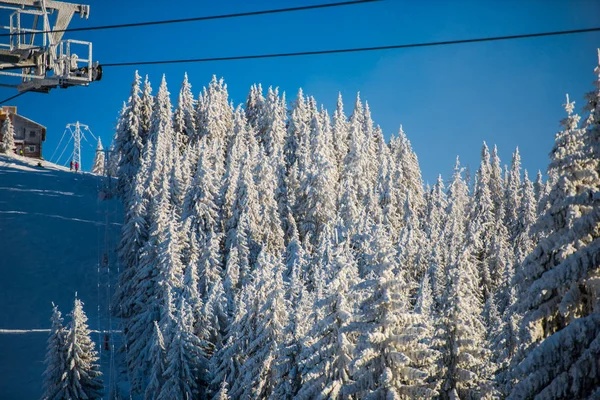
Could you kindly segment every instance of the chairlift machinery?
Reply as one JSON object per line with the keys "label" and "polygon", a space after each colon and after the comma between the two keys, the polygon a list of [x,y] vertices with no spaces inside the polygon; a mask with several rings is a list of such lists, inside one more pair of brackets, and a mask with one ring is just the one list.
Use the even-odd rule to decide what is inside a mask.
{"label": "chairlift machinery", "polygon": [[89,18],[90,6],[51,0],[0,0],[0,10],[11,10],[9,26],[0,25],[0,76],[20,78],[21,82],[17,84],[0,83],[0,86],[14,87],[20,92],[33,91],[47,93],[54,88],[66,88],[74,86],[87,86],[90,82],[102,80],[102,67],[92,59],[92,42],[69,39],[64,40],[63,36],[73,16],[78,13],[81,18]]}

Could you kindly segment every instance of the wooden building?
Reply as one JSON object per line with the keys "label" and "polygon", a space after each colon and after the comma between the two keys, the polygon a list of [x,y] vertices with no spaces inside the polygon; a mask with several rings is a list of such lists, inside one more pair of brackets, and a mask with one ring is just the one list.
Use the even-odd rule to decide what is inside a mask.
{"label": "wooden building", "polygon": [[[14,128],[15,138],[15,144],[16,148],[14,149],[16,154],[21,154],[20,151],[23,150],[23,156],[33,158],[42,158],[42,146],[46,136],[46,127],[43,126],[21,115],[17,114],[17,108],[12,106],[3,106],[0,110],[0,125],[1,127],[7,117],[10,118]],[[2,135],[0,131],[0,139],[2,139]]]}

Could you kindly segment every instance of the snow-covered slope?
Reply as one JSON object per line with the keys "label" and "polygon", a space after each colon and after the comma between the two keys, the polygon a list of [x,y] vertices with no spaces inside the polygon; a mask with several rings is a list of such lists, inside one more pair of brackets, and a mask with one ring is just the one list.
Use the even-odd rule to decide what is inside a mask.
{"label": "snow-covered slope", "polygon": [[[97,269],[105,247],[109,248],[109,259],[113,265],[115,244],[120,231],[121,207],[117,200],[100,201],[98,197],[99,178],[91,174],[71,172],[67,169],[44,162],[44,168],[37,167],[37,161],[0,156],[0,399],[38,399],[41,395],[41,391],[47,333],[42,330],[50,327],[51,302],[55,302],[65,316],[72,310],[75,291],[83,302],[91,329],[108,329],[107,312],[108,276],[105,269]],[[102,355],[103,370],[107,373],[108,353]],[[97,342],[103,340],[99,333],[92,337]]]}

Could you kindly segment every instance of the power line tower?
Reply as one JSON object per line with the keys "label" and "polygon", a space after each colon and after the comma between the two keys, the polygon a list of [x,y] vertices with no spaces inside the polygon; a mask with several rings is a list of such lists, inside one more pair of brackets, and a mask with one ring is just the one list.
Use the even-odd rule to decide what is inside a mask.
{"label": "power line tower", "polygon": [[96,141],[98,140],[93,134],[88,126],[77,121],[78,122],[67,124],[66,129],[70,131],[74,144],[74,149],[72,155],[72,159],[73,163],[78,165],[81,169],[81,139],[83,138],[84,140],[89,142],[84,132],[88,132]]}

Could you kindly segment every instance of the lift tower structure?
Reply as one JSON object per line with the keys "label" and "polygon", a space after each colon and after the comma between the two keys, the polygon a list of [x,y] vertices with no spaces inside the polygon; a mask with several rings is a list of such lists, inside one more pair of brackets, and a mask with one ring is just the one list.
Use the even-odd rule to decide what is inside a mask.
{"label": "lift tower structure", "polygon": [[102,76],[102,67],[92,59],[92,43],[73,39],[63,39],[64,33],[75,14],[87,19],[90,12],[90,6],[51,0],[0,0],[0,10],[11,11],[9,25],[0,25],[0,77],[21,78],[20,83],[9,84],[0,82],[0,86],[16,87],[19,92],[34,91],[48,93],[53,87],[67,88],[73,86],[86,86],[93,81],[99,81]]}

